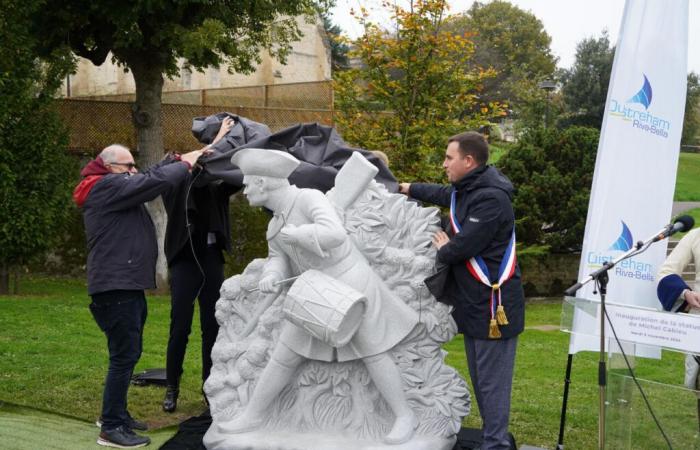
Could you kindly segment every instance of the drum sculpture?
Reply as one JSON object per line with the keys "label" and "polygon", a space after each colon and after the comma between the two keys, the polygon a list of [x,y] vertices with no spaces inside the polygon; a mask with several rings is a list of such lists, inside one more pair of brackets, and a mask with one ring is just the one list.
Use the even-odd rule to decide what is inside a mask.
{"label": "drum sculpture", "polygon": [[364,295],[351,287],[321,272],[314,270],[308,270],[297,279],[288,291],[286,300],[283,305],[283,310],[289,320],[315,337],[334,347],[344,346],[349,342],[359,327],[368,302]]}

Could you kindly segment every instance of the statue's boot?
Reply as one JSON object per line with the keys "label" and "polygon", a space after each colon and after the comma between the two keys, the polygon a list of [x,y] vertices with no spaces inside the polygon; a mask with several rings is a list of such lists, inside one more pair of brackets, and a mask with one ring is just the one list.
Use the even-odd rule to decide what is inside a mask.
{"label": "statue's boot", "polygon": [[384,436],[384,442],[391,445],[395,445],[402,444],[410,440],[413,436],[418,423],[416,416],[412,413],[397,417],[392,428],[388,434]]}
{"label": "statue's boot", "polygon": [[380,354],[364,358],[363,360],[375,385],[396,416],[396,418],[391,430],[384,438],[384,442],[388,444],[395,445],[404,443],[410,440],[413,436],[418,423],[417,418],[408,404],[402,385],[402,381],[400,373],[396,365],[387,352]]}
{"label": "statue's boot", "polygon": [[260,376],[253,393],[244,412],[232,420],[218,424],[218,429],[224,433],[242,433],[261,428],[270,413],[268,409],[282,390],[289,382],[297,367],[302,362],[302,357],[294,353],[283,345],[278,345],[267,365]]}

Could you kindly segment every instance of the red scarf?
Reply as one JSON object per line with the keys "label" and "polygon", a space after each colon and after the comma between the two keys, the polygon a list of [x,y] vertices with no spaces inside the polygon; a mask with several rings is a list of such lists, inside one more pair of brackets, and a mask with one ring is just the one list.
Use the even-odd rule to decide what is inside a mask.
{"label": "red scarf", "polygon": [[101,158],[98,156],[87,164],[81,171],[81,174],[84,178],[75,188],[73,192],[73,199],[78,207],[82,207],[84,204],[93,186],[106,174],[111,173],[105,166]]}

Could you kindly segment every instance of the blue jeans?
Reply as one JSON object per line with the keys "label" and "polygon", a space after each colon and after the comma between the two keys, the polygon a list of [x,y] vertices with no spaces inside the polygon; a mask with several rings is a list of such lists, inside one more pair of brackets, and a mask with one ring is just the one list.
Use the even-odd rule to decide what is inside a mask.
{"label": "blue jeans", "polygon": [[142,334],[147,315],[147,307],[143,291],[133,290],[117,290],[99,293],[92,296],[92,303],[88,306],[97,324],[106,335],[109,353],[109,366],[105,382],[103,397],[102,414],[103,430],[110,430],[128,424],[127,399],[127,392],[134,368],[140,357],[142,350]]}

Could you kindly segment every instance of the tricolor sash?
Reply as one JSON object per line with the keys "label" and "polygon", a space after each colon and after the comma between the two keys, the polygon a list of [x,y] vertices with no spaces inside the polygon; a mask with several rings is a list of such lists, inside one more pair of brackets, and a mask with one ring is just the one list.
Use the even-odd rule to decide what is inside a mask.
{"label": "tricolor sash", "polygon": [[[513,276],[515,272],[516,262],[516,248],[515,228],[513,228],[513,232],[509,243],[499,267],[498,280],[492,283],[488,268],[481,256],[475,256],[466,261],[466,267],[470,274],[478,281],[491,288],[490,305],[490,319],[489,338],[500,338],[501,334],[498,325],[508,325],[508,321],[502,304],[501,291],[501,286]],[[455,235],[461,232],[462,227],[456,217],[456,189],[451,193],[450,215],[450,219],[453,232]]]}

